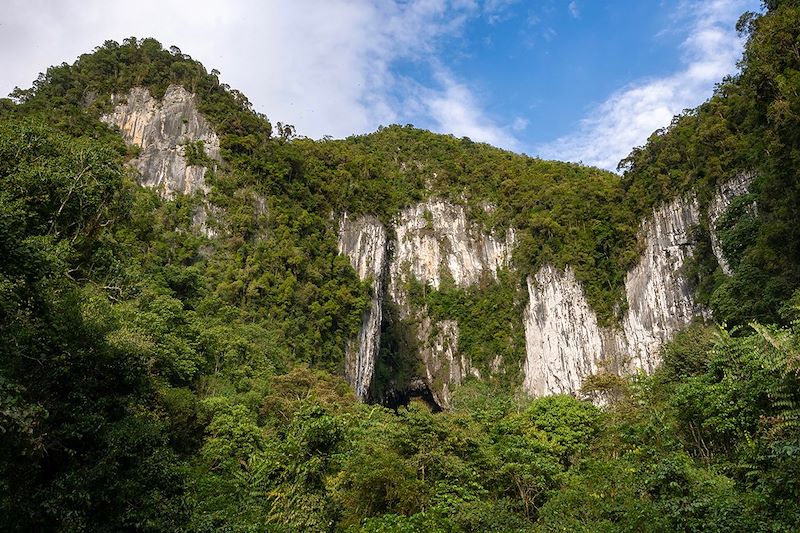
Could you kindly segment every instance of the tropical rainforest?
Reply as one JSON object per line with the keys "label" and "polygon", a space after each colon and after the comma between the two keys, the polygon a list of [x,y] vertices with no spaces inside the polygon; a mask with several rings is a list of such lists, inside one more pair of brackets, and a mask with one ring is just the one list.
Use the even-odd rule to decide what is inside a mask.
{"label": "tropical rainforest", "polygon": [[[596,532],[685,531],[800,531],[800,1],[767,0],[761,13],[744,13],[737,28],[748,40],[736,75],[721,80],[710,100],[684,112],[620,163],[619,173],[518,155],[465,139],[394,124],[367,135],[314,141],[256,112],[245,96],[186,54],[148,38],[106,42],[73,63],[51,67],[29,87],[0,100],[0,522],[2,531]],[[525,340],[494,335],[519,318],[491,312],[491,301],[543,264],[571,265],[600,321],[613,324],[624,310],[623,277],[638,255],[637,224],[653,207],[691,190],[707,204],[717,184],[744,171],[756,176],[750,192],[733,204],[716,228],[733,272],[725,276],[708,248],[698,250],[687,274],[712,320],[698,321],[662,348],[661,365],[652,375],[601,372],[586,380],[582,394],[531,398],[521,393],[518,372],[499,380],[469,380],[454,391],[452,407],[437,413],[421,400],[398,405],[359,401],[341,375],[346,341],[357,334],[371,291],[339,252],[331,213],[371,214],[388,223],[404,207],[435,195],[463,203],[472,219],[489,229],[515,227],[519,237],[508,279],[483,291],[443,290],[421,295],[431,308],[475,315],[462,348],[485,360],[500,350],[516,362]],[[99,118],[112,109],[111,96],[142,86],[159,98],[171,84],[185,86],[220,137],[222,162],[207,167],[208,195],[166,197],[139,185],[128,163],[138,151]],[[413,373],[416,362],[401,350],[387,351],[377,364],[375,389],[387,388],[393,372]],[[213,234],[197,232],[192,215],[202,201],[211,201],[219,215]],[[202,145],[186,148],[191,164],[208,164]],[[705,220],[694,231],[709,233]]]}

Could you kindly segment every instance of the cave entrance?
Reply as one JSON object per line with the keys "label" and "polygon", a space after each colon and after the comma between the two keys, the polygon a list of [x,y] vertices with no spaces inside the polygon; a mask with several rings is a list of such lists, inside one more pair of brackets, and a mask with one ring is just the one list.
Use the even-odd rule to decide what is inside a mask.
{"label": "cave entrance", "polygon": [[418,377],[414,377],[404,389],[400,390],[392,390],[385,396],[382,403],[385,407],[390,408],[396,411],[401,407],[408,407],[411,402],[415,400],[422,400],[434,414],[442,411],[442,407],[437,403],[426,381]]}

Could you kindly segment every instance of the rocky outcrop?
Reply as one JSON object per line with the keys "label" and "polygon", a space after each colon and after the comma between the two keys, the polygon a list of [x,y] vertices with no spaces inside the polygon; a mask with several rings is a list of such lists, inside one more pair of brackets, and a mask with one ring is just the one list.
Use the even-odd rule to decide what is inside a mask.
{"label": "rocky outcrop", "polygon": [[354,389],[358,398],[363,401],[367,399],[373,376],[376,361],[380,345],[384,276],[386,269],[387,235],[384,227],[375,217],[363,217],[352,221],[345,213],[340,224],[338,247],[340,253],[348,256],[353,267],[362,281],[371,280],[372,295],[369,307],[363,312],[361,327],[357,338],[348,341],[345,351],[345,377]]}
{"label": "rocky outcrop", "polygon": [[398,306],[401,319],[416,323],[416,335],[420,358],[424,365],[429,387],[436,402],[443,407],[449,407],[452,387],[458,385],[469,375],[476,375],[477,371],[463,354],[458,353],[458,324],[450,320],[436,323],[429,317],[426,308],[414,308],[408,300],[406,286],[411,277],[438,290],[446,276],[458,287],[464,288],[478,283],[483,279],[497,279],[498,270],[508,265],[514,241],[514,232],[510,229],[503,238],[484,232],[475,224],[468,221],[464,207],[437,200],[432,200],[404,210],[399,216],[395,228],[394,254],[390,266],[389,296]]}
{"label": "rocky outcrop", "polygon": [[476,284],[485,276],[497,277],[497,271],[508,263],[514,240],[514,231],[510,229],[504,239],[485,233],[468,221],[463,207],[442,201],[432,200],[407,209],[400,214],[395,227],[396,239],[394,257],[392,263],[392,295],[399,303],[403,303],[404,294],[401,286],[410,276],[438,290],[444,276],[449,276],[458,287],[465,287]]}
{"label": "rocky outcrop", "polygon": [[[449,406],[452,386],[462,383],[466,376],[478,374],[465,356],[458,351],[458,323],[453,320],[435,321],[428,314],[426,309],[413,306],[409,300],[407,285],[411,278],[438,289],[446,277],[459,287],[466,287],[477,283],[486,277],[496,279],[498,270],[508,264],[514,237],[512,230],[503,238],[485,233],[468,221],[463,207],[440,201],[432,200],[404,210],[399,216],[393,228],[394,239],[387,243],[387,231],[375,217],[362,217],[355,220],[343,216],[339,233],[339,252],[348,256],[361,279],[373,279],[373,296],[369,308],[365,311],[358,338],[348,342],[345,369],[346,376],[362,400],[367,398],[380,343],[381,303],[385,297],[397,305],[400,319],[412,327],[425,373],[424,378],[435,401],[442,407]],[[385,272],[389,273],[389,280],[384,280]]]}
{"label": "rocky outcrop", "polygon": [[[639,238],[643,256],[625,277],[625,291],[628,307],[618,326],[602,327],[586,299],[584,290],[571,267],[561,270],[547,264],[526,280],[529,300],[524,313],[526,356],[523,366],[525,390],[534,396],[578,392],[585,378],[603,368],[618,372],[653,371],[660,361],[659,348],[706,311],[695,303],[690,283],[683,271],[694,250],[693,231],[701,220],[698,199],[691,195],[660,206],[640,225]],[[340,230],[340,250],[348,255],[362,279],[378,280],[358,338],[358,356],[348,355],[351,376],[371,376],[380,336],[380,297],[396,302],[401,318],[414,325],[419,357],[425,369],[424,379],[438,405],[447,408],[453,388],[470,375],[480,376],[467,357],[459,351],[459,328],[456,320],[433,321],[424,305],[411,303],[407,285],[413,279],[437,290],[448,280],[461,289],[497,277],[499,270],[509,265],[515,232],[509,231],[504,238],[482,231],[467,220],[464,208],[434,199],[407,209],[398,216],[390,242],[378,220],[366,217],[354,222],[345,219]],[[715,208],[724,211],[724,204],[739,194],[726,193]],[[387,289],[383,294],[383,272],[388,272]],[[724,191],[741,191],[739,184]],[[364,382],[362,378],[359,395],[363,398]]]}
{"label": "rocky outcrop", "polygon": [[201,165],[189,165],[185,156],[187,143],[202,142],[205,155],[212,160],[220,161],[219,139],[208,122],[197,110],[194,96],[182,87],[173,85],[168,88],[162,100],[155,100],[146,88],[134,87],[125,95],[112,95],[114,110],[101,118],[104,122],[118,127],[125,141],[140,148],[139,156],[131,162],[140,174],[140,184],[158,189],[164,197],[170,198],[177,194],[192,194],[197,191],[206,191],[205,177],[206,167]]}
{"label": "rocky outcrop", "polygon": [[684,265],[693,252],[692,230],[700,221],[699,205],[695,197],[677,199],[654,210],[651,217],[642,223],[639,235],[645,242],[644,252],[638,263],[628,272],[625,282],[625,291],[628,304],[628,309],[623,320],[623,338],[621,343],[627,350],[629,369],[641,369],[651,373],[658,363],[658,348],[677,332],[689,325],[694,318],[702,315],[702,310],[695,304],[689,280],[684,274]]}
{"label": "rocky outcrop", "polygon": [[712,249],[714,254],[723,273],[729,276],[734,273],[722,250],[716,228],[717,224],[731,203],[733,199],[748,193],[755,176],[751,173],[743,173],[738,176],[718,187],[718,188],[708,207],[708,213],[709,231]]}
{"label": "rocky outcrop", "polygon": [[596,372],[597,366],[609,347],[607,342],[615,336],[599,328],[596,316],[587,303],[582,286],[576,280],[572,270],[569,266],[562,272],[547,264],[534,277],[527,280],[529,302],[524,314],[526,346],[526,359],[524,363],[524,389],[535,396],[559,393],[568,393],[578,390],[584,378]]}
{"label": "rocky outcrop", "polygon": [[658,348],[703,312],[695,305],[687,279],[682,274],[684,264],[692,252],[691,230],[699,221],[699,208],[695,198],[675,200],[655,211],[640,227],[640,237],[644,243],[644,252],[639,262],[626,276],[625,289],[629,307],[623,319],[621,329],[599,327],[595,313],[589,307],[582,288],[569,267],[562,273],[551,266],[544,266],[533,279],[528,279],[529,303],[525,313],[526,353],[524,387],[532,395],[578,392],[584,378],[596,372],[599,364],[606,360],[614,369],[631,371],[639,368],[650,373],[658,363]]}
{"label": "rocky outcrop", "polygon": [[459,385],[472,370],[466,356],[458,351],[458,339],[459,335],[458,324],[455,320],[444,320],[436,322],[423,313],[416,330],[419,352],[424,364],[428,389],[437,405],[443,408],[449,408],[451,399],[452,387]]}

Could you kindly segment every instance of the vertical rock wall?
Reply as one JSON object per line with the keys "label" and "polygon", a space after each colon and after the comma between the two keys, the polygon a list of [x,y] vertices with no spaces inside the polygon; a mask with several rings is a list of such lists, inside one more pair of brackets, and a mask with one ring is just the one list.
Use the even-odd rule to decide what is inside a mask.
{"label": "vertical rock wall", "polygon": [[623,321],[623,341],[621,345],[627,348],[627,355],[630,359],[628,369],[641,369],[651,373],[659,362],[658,348],[678,331],[688,326],[693,319],[703,313],[695,304],[690,284],[683,272],[684,266],[693,251],[692,231],[701,219],[697,199],[693,197],[676,200],[652,211],[652,216],[641,225],[640,234],[645,243],[644,253],[636,266],[628,272],[625,282],[625,290],[628,303],[628,309]]}
{"label": "vertical rock wall", "polygon": [[422,312],[420,320],[416,328],[416,333],[420,355],[423,361],[425,369],[425,377],[428,389],[438,405],[443,408],[450,407],[452,388],[462,383],[465,378],[475,370],[470,368],[470,362],[465,355],[458,350],[458,342],[459,334],[458,323],[454,320],[444,320],[436,322]]}
{"label": "vertical rock wall", "polygon": [[372,298],[369,306],[364,312],[361,326],[357,339],[348,341],[346,348],[345,369],[345,377],[354,389],[358,398],[363,401],[367,399],[374,372],[375,365],[380,345],[384,275],[386,269],[387,237],[385,227],[375,217],[364,217],[354,220],[349,219],[345,213],[342,219],[339,232],[338,247],[340,253],[348,256],[361,281],[370,279],[372,283]]}
{"label": "vertical rock wall", "polygon": [[428,385],[435,400],[442,407],[449,407],[452,387],[461,383],[466,376],[478,374],[466,357],[458,352],[458,323],[452,320],[436,323],[429,317],[426,309],[415,308],[410,305],[405,287],[411,277],[438,290],[444,276],[449,276],[457,287],[463,288],[479,283],[483,278],[496,279],[498,271],[509,263],[514,237],[514,230],[509,230],[503,239],[491,234],[484,233],[474,224],[468,221],[463,207],[435,199],[404,210],[399,216],[395,228],[394,254],[390,266],[389,297],[398,304],[401,319],[414,321],[420,358],[425,367]]}
{"label": "vertical rock wall", "polygon": [[127,95],[112,95],[112,102],[115,106],[113,112],[100,118],[105,122],[119,128],[126,142],[140,147],[139,156],[131,163],[140,171],[140,184],[158,189],[165,198],[172,198],[176,193],[191,194],[199,190],[207,190],[204,179],[206,167],[187,164],[184,145],[188,142],[203,141],[205,154],[215,161],[220,159],[219,140],[209,123],[198,111],[193,95],[180,86],[169,86],[162,101],[155,100],[146,88],[132,88]]}
{"label": "vertical rock wall", "polygon": [[599,327],[595,313],[589,307],[583,290],[569,267],[562,273],[550,266],[543,267],[533,279],[528,279],[529,304],[524,317],[526,336],[526,352],[524,388],[532,395],[540,395],[577,392],[586,376],[596,372],[599,361],[606,360],[628,371],[639,369],[651,372],[658,363],[658,348],[703,312],[693,301],[691,289],[682,269],[692,252],[691,230],[699,221],[699,210],[696,198],[677,199],[653,211],[652,216],[640,227],[640,238],[644,243],[644,252],[639,262],[626,276],[625,289],[629,307],[624,317],[621,330]]}
{"label": "vertical rock wall", "polygon": [[524,389],[535,396],[558,393],[567,393],[579,389],[583,379],[596,372],[597,364],[604,352],[603,333],[598,326],[597,318],[586,301],[582,287],[577,281],[571,267],[562,272],[549,265],[542,267],[533,279],[528,278],[527,283],[529,302],[524,314],[526,345],[526,359],[524,363]]}
{"label": "vertical rock wall", "polygon": [[[684,197],[656,209],[639,231],[645,250],[638,264],[626,276],[625,287],[628,309],[618,329],[600,328],[570,267],[562,272],[548,265],[527,281],[529,303],[524,314],[526,357],[523,367],[525,390],[535,395],[578,391],[584,378],[596,371],[601,360],[612,358],[618,370],[653,370],[659,361],[658,348],[703,312],[695,304],[683,268],[692,251],[691,229],[700,221],[697,199]],[[442,407],[448,407],[452,388],[477,371],[458,349],[459,331],[456,320],[433,321],[425,309],[411,306],[405,286],[411,277],[438,290],[446,277],[462,289],[496,276],[499,269],[508,265],[514,242],[514,230],[509,230],[504,238],[484,233],[468,221],[463,207],[434,199],[403,210],[395,223],[393,243],[389,243],[386,229],[375,217],[342,218],[338,250],[349,257],[361,280],[372,280],[372,300],[364,313],[358,337],[347,342],[345,373],[360,399],[367,399],[379,350],[383,300],[388,297],[398,305],[400,317],[413,324],[429,390]],[[220,161],[219,139],[206,119],[198,112],[193,95],[180,86],[170,86],[161,101],[154,99],[146,88],[132,88],[127,95],[113,95],[114,111],[101,119],[119,128],[126,142],[140,146],[139,156],[131,162],[140,172],[140,184],[158,189],[165,198],[207,190],[204,166],[187,164],[185,144],[202,140],[205,153],[211,160]],[[733,199],[748,192],[754,176],[745,173],[720,186],[709,206],[708,217],[712,249],[723,271],[730,276],[731,269],[722,252],[714,227]],[[205,225],[209,206],[202,206],[195,215],[197,224],[211,236]]]}
{"label": "vertical rock wall", "polygon": [[[406,209],[400,214],[394,228],[395,239],[388,244],[386,230],[375,217],[363,217],[353,220],[343,216],[339,234],[339,251],[349,257],[360,278],[373,280],[373,299],[363,318],[358,338],[347,343],[346,376],[362,400],[367,397],[380,344],[381,306],[383,298],[388,298],[398,305],[399,318],[413,325],[420,358],[424,366],[427,385],[436,402],[443,407],[449,406],[452,386],[460,384],[466,376],[477,374],[466,357],[458,351],[458,325],[455,320],[433,321],[425,308],[415,308],[409,301],[406,285],[410,278],[439,289],[444,276],[449,276],[458,287],[466,287],[477,283],[486,276],[496,279],[498,270],[508,264],[514,235],[511,230],[503,240],[482,232],[467,220],[463,207],[440,201],[431,201]],[[388,291],[384,294],[384,284],[388,285]],[[390,248],[393,252],[390,259],[388,252]],[[390,277],[384,280],[386,270]]]}
{"label": "vertical rock wall", "polygon": [[[629,372],[639,369],[650,373],[659,364],[659,347],[706,312],[694,302],[691,286],[683,271],[693,252],[693,229],[700,221],[700,208],[694,196],[677,199],[658,208],[641,224],[639,236],[644,251],[639,261],[626,275],[625,286],[628,308],[620,324],[612,328],[600,327],[594,312],[589,306],[582,287],[569,267],[562,271],[548,265],[527,280],[529,302],[524,314],[526,357],[523,366],[525,390],[535,396],[578,392],[584,379],[606,362],[612,370]],[[449,406],[452,389],[470,375],[477,375],[467,358],[458,351],[458,323],[452,320],[433,322],[425,308],[416,308],[409,301],[406,285],[411,277],[434,288],[440,288],[444,276],[449,276],[457,287],[465,288],[487,277],[497,278],[498,269],[508,265],[515,235],[510,230],[505,239],[481,232],[467,220],[462,207],[439,201],[429,201],[402,211],[395,226],[394,255],[388,261],[389,281],[386,297],[398,304],[401,317],[415,323],[420,358],[426,370],[425,379],[436,401],[443,407]],[[361,218],[357,225],[343,224],[339,248],[349,255],[362,280],[376,270],[364,255],[369,255],[382,264],[386,261],[386,234]],[[375,299],[365,317],[358,343],[363,354],[357,363],[372,372],[377,347],[379,340],[380,303]],[[709,209],[709,219],[716,220],[734,197],[747,190],[749,179],[738,178],[718,193]],[[349,235],[356,226],[368,245]]]}
{"label": "vertical rock wall", "polygon": [[395,227],[396,238],[395,253],[392,263],[392,296],[401,304],[404,297],[401,285],[407,280],[407,275],[438,289],[445,271],[451,276],[456,286],[463,288],[477,283],[485,276],[497,277],[497,271],[508,263],[514,238],[513,229],[508,232],[505,239],[500,239],[493,235],[483,233],[473,224],[468,221],[463,207],[440,201],[432,200],[401,211]]}

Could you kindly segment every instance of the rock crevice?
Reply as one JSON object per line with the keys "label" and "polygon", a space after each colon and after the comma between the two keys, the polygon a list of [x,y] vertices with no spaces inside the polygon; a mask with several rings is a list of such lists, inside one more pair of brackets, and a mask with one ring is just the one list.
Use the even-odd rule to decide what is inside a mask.
{"label": "rock crevice", "polygon": [[345,378],[353,387],[358,398],[363,401],[367,400],[379,349],[382,315],[382,307],[384,292],[384,274],[386,270],[387,238],[385,227],[375,217],[363,217],[352,221],[346,214],[341,219],[338,243],[339,253],[348,256],[354,269],[362,281],[371,280],[372,293],[370,303],[362,316],[361,328],[356,339],[348,340],[345,350]]}

